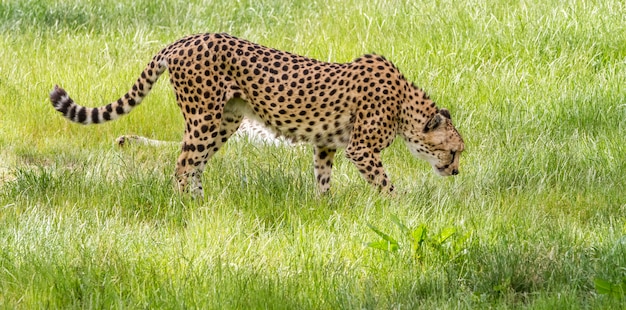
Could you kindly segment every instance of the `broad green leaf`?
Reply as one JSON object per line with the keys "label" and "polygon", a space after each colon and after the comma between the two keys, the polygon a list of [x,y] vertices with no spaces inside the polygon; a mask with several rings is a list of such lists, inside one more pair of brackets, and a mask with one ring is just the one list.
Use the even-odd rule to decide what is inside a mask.
{"label": "broad green leaf", "polygon": [[441,245],[446,241],[452,236],[456,233],[456,228],[452,227],[446,227],[435,237],[436,241],[436,245]]}
{"label": "broad green leaf", "polygon": [[397,244],[394,244],[384,240],[379,241],[367,243],[367,246],[371,248],[377,249],[390,252],[394,252],[398,250],[399,248]]}
{"label": "broad green leaf", "polygon": [[599,294],[609,295],[615,298],[620,298],[625,296],[626,292],[624,287],[619,285],[614,284],[604,279],[598,278],[594,278],[594,284],[596,289]]}
{"label": "broad green leaf", "polygon": [[381,231],[372,225],[370,224],[367,225],[377,234],[385,240],[393,244],[398,245],[398,243],[395,239]]}
{"label": "broad green leaf", "polygon": [[421,223],[418,227],[411,231],[410,237],[411,237],[412,248],[413,252],[416,252],[421,246],[421,245],[426,238],[427,233],[427,229],[425,225]]}
{"label": "broad green leaf", "polygon": [[606,280],[599,278],[595,278],[594,280],[594,284],[596,289],[599,294],[610,294],[612,290],[612,283]]}

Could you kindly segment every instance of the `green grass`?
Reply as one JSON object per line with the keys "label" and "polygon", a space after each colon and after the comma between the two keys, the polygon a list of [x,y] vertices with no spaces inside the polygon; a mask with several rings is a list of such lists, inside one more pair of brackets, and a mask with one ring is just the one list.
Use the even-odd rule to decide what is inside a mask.
{"label": "green grass", "polygon": [[[423,308],[527,308],[550,309],[624,308],[626,264],[626,4],[616,0],[593,3],[586,1],[369,1],[206,1],[7,0],[0,2],[0,308],[284,308],[288,309]],[[385,55],[441,105],[449,109],[468,146],[461,160],[461,174],[454,178],[437,178],[426,163],[413,158],[399,140],[383,153],[385,164],[399,192],[388,198],[369,186],[341,153],[337,157],[331,194],[319,198],[315,193],[310,147],[254,147],[243,142],[229,143],[210,162],[204,175],[205,199],[197,202],[177,194],[171,184],[177,148],[132,147],[121,151],[112,145],[116,136],[133,133],[166,140],[180,140],[184,124],[166,77],[134,113],[111,124],[88,127],[68,123],[50,105],[46,96],[55,83],[64,86],[77,102],[93,107],[114,100],[131,86],[143,67],[160,48],[184,35],[202,32],[228,32],[239,37],[324,60],[344,62],[370,51]],[[426,229],[419,247],[416,236],[419,226]]]}

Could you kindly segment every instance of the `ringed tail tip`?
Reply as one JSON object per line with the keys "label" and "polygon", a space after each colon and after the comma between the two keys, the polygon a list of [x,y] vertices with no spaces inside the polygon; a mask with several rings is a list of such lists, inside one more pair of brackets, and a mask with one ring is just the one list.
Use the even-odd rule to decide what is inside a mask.
{"label": "ringed tail tip", "polygon": [[55,85],[53,90],[50,93],[50,99],[54,107],[56,108],[63,99],[63,97],[67,97],[67,92],[62,88],[57,85]]}

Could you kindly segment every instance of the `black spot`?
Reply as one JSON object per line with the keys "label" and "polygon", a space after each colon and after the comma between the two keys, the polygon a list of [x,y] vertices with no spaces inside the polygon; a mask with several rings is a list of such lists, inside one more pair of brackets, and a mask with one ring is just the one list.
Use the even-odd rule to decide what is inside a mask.
{"label": "black spot", "polygon": [[320,152],[318,157],[323,160],[327,158],[328,154],[326,151],[322,151]]}

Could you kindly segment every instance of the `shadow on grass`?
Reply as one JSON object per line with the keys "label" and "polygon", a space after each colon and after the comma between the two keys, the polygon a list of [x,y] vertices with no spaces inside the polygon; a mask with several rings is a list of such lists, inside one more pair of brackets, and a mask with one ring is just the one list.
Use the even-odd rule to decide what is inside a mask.
{"label": "shadow on grass", "polygon": [[0,199],[4,205],[12,204],[16,208],[27,208],[34,205],[43,205],[53,212],[63,212],[78,209],[84,211],[95,210],[104,212],[110,216],[123,217],[126,222],[151,222],[155,224],[174,225],[184,225],[193,202],[180,195],[175,191],[170,178],[166,177],[160,172],[140,172],[126,171],[123,176],[117,175],[109,171],[93,170],[91,166],[79,164],[70,167],[54,164],[47,166],[20,167],[13,171],[13,179],[2,184]]}

